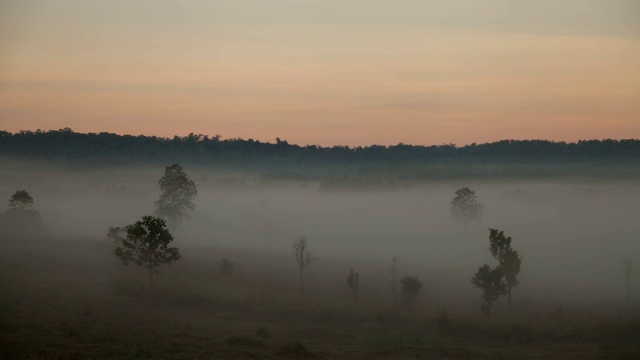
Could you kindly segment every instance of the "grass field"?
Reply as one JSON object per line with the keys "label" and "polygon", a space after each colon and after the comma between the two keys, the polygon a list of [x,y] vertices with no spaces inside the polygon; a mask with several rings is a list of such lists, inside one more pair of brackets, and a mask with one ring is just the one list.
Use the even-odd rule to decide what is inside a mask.
{"label": "grass field", "polygon": [[[169,359],[249,358],[254,359],[291,358],[331,358],[360,359],[383,358],[474,359],[635,359],[640,358],[640,321],[633,311],[596,317],[584,312],[557,309],[508,315],[503,312],[488,320],[474,312],[430,308],[428,302],[410,311],[394,309],[384,295],[385,284],[369,293],[363,293],[359,305],[351,302],[348,294],[331,285],[334,281],[344,288],[344,279],[332,274],[309,278],[306,296],[301,300],[297,292],[296,275],[287,255],[201,247],[184,247],[182,260],[174,266],[162,270],[155,288],[151,288],[143,269],[120,265],[112,254],[113,244],[106,241],[52,241],[46,242],[6,242],[0,245],[0,357],[7,359]],[[231,278],[222,277],[217,270],[217,260],[230,254],[239,265]]]}

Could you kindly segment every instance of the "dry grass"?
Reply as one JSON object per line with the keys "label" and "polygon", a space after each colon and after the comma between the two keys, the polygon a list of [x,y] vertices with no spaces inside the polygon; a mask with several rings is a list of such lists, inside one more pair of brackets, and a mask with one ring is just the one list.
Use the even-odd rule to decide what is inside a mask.
{"label": "dry grass", "polygon": [[[294,263],[284,255],[205,248],[184,248],[184,259],[178,264],[163,271],[154,290],[149,286],[143,270],[119,265],[112,253],[112,244],[106,242],[52,241],[50,242],[0,243],[0,358],[13,359],[176,359],[243,358],[260,359],[283,358],[426,358],[439,359],[509,358],[640,359],[640,322],[636,316],[595,318],[586,313],[560,311],[537,317],[524,314],[487,320],[460,309],[449,309],[446,313],[423,307],[407,312],[392,309],[382,295],[384,287],[362,298],[360,306],[350,303],[343,277],[318,275],[309,279],[315,285],[303,302],[298,297]],[[216,264],[224,256],[232,256],[238,267],[232,278],[221,277]]]}

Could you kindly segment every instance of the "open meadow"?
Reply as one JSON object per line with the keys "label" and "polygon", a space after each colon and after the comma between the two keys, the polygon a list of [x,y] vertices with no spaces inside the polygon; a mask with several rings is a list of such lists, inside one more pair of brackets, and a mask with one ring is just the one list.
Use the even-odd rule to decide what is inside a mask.
{"label": "open meadow", "polygon": [[[31,185],[32,193],[48,234],[33,238],[9,236],[0,243],[0,357],[10,359],[156,358],[161,359],[254,358],[433,358],[505,358],[634,359],[640,357],[640,307],[637,294],[638,276],[632,277],[630,300],[626,297],[622,261],[640,258],[640,230],[637,210],[640,188],[633,183],[559,181],[531,183],[482,181],[413,183],[394,190],[358,191],[318,191],[319,183],[294,183],[268,184],[214,180],[196,175],[199,192],[194,213],[173,231],[182,259],[160,269],[152,286],[145,268],[122,264],[114,254],[116,244],[106,236],[109,226],[119,226],[134,222],[151,211],[158,192],[153,171],[116,184],[95,182],[99,174],[76,174],[66,178],[47,178]],[[495,263],[489,252],[489,227],[502,229],[513,238],[512,246],[523,254],[519,285],[513,289],[513,307],[510,311],[504,295],[495,302],[490,318],[481,313],[481,291],[470,284],[474,271],[484,263]],[[469,184],[475,189],[486,211],[481,222],[463,226],[452,220],[448,205],[457,186]],[[306,235],[315,260],[305,269],[303,288],[299,288],[299,271],[290,245],[301,234]],[[406,275],[417,276],[424,286],[411,305],[396,301],[401,287],[393,282]],[[357,298],[346,284],[350,268],[360,273]],[[15,184],[5,180],[2,194],[8,198]],[[223,258],[234,263],[230,272],[220,271]],[[394,271],[391,260],[398,256]]]}

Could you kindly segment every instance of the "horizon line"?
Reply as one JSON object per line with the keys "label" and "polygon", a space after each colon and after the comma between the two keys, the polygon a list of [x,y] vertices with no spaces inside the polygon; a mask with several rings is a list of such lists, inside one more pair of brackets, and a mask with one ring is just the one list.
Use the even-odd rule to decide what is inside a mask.
{"label": "horizon line", "polygon": [[61,132],[67,132],[76,134],[87,135],[95,134],[96,135],[104,134],[120,136],[145,137],[155,138],[165,140],[171,140],[176,137],[181,138],[187,138],[190,136],[204,137],[210,140],[217,138],[220,141],[253,141],[266,144],[277,145],[279,141],[288,145],[302,147],[315,146],[323,148],[341,147],[354,148],[364,148],[376,146],[386,147],[403,146],[425,147],[440,146],[451,146],[458,148],[499,143],[504,142],[533,142],[538,141],[559,144],[577,144],[581,142],[598,141],[640,141],[640,138],[601,138],[579,139],[574,141],[552,140],[538,138],[522,139],[503,139],[479,143],[479,141],[461,145],[444,142],[440,144],[417,144],[401,142],[395,144],[385,145],[373,143],[368,145],[346,145],[342,144],[326,145],[314,144],[308,143],[304,145],[296,143],[291,143],[285,139],[276,136],[273,142],[250,138],[234,137],[224,138],[219,134],[213,135],[191,132],[186,135],[180,135],[176,134],[170,137],[142,133],[138,134],[122,133],[106,131],[94,132],[78,132],[69,127],[65,127],[58,129],[51,129],[43,130],[39,128],[35,130],[22,129],[15,132],[4,130],[0,130],[2,132],[17,135],[24,132],[38,133]]}

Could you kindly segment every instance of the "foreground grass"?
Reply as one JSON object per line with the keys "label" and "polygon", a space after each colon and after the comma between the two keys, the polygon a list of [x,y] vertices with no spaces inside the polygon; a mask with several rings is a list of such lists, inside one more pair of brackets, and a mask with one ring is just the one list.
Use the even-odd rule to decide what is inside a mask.
{"label": "foreground grass", "polygon": [[[11,359],[197,359],[226,358],[230,359],[323,358],[369,359],[375,358],[480,359],[562,358],[567,359],[640,359],[640,323],[637,318],[600,320],[560,317],[537,320],[518,318],[500,318],[488,320],[476,317],[434,312],[400,312],[388,308],[346,307],[340,303],[301,301],[274,283],[272,293],[258,292],[247,287],[246,282],[212,278],[206,266],[186,257],[182,265],[163,277],[156,288],[150,288],[141,272],[120,266],[111,255],[111,243],[64,243],[0,244],[0,358]],[[258,285],[261,280],[255,277],[252,282]]]}

